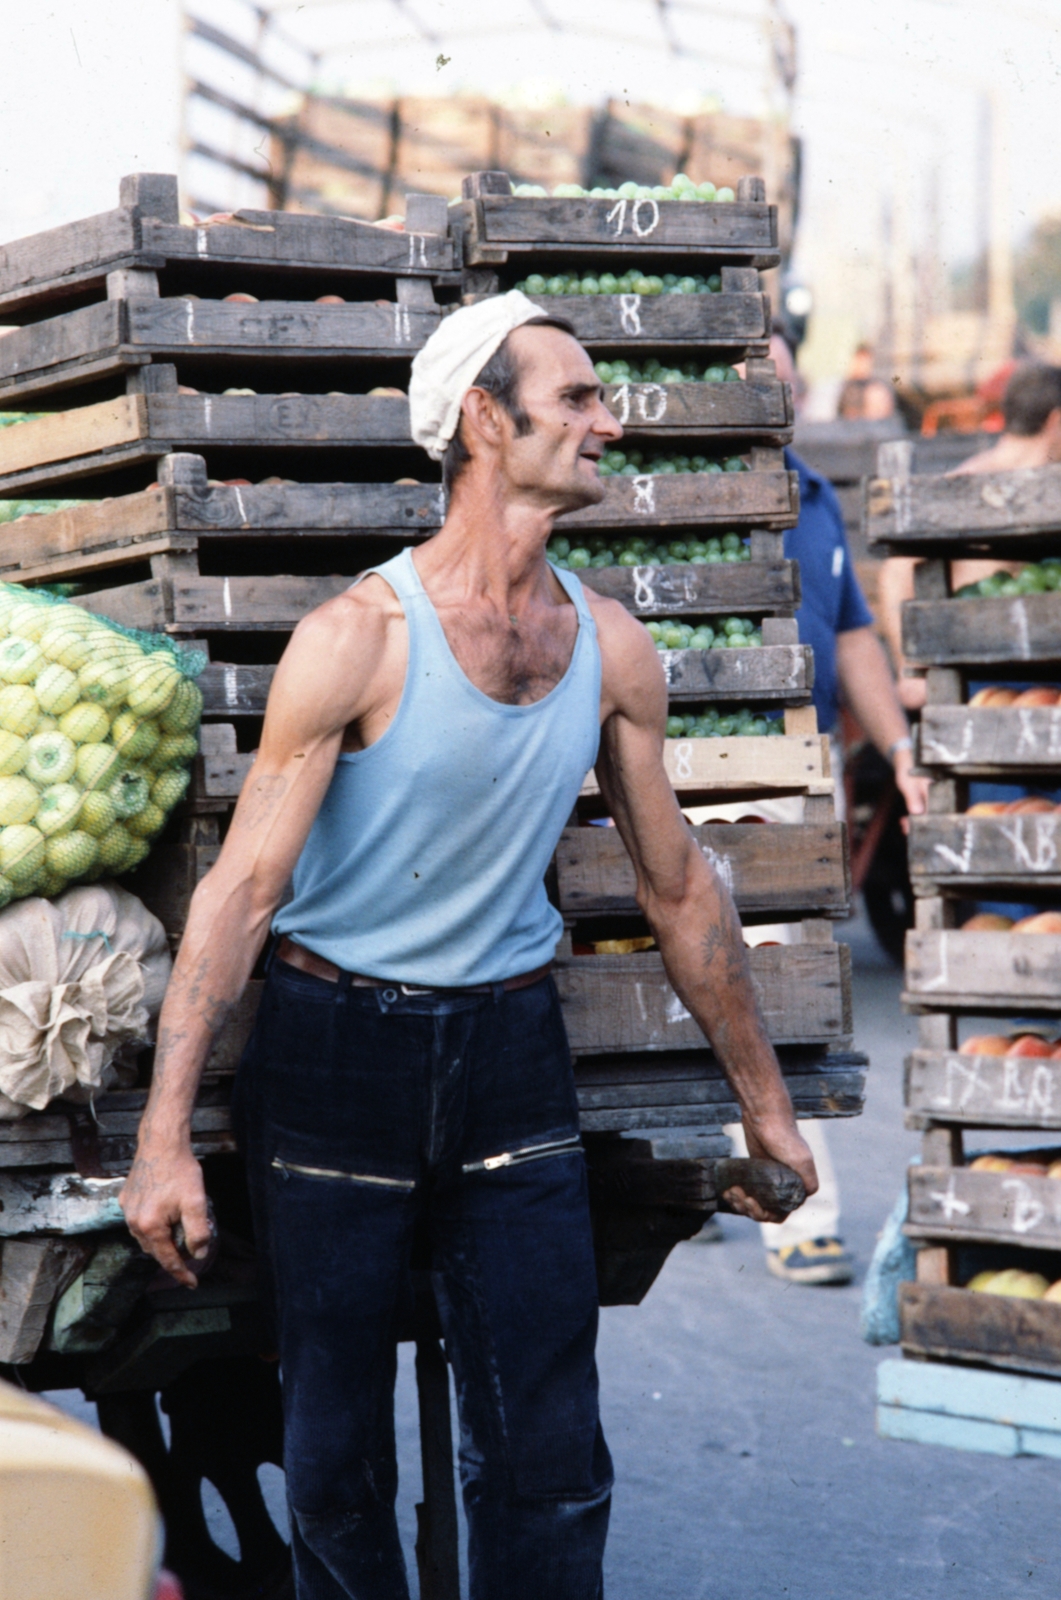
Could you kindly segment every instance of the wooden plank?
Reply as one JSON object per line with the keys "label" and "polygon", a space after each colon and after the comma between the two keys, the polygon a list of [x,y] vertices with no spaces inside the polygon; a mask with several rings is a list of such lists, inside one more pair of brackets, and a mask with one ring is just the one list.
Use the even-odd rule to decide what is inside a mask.
{"label": "wooden plank", "polygon": [[0,489],[7,476],[44,463],[63,460],[139,440],[149,426],[147,396],[127,395],[76,410],[53,414],[0,430]]}
{"label": "wooden plank", "polygon": [[670,384],[635,382],[605,386],[605,402],[630,436],[673,438],[736,435],[788,442],[791,432],[793,417],[790,388],[774,379],[756,377],[740,382],[711,383],[695,382]]}
{"label": "wooden plank", "polygon": [[0,1261],[0,1362],[25,1365],[37,1353],[53,1302],[81,1268],[88,1256],[88,1249],[79,1242],[60,1239],[7,1239],[3,1243]]}
{"label": "wooden plank", "polygon": [[1061,465],[1042,468],[954,477],[914,476],[904,480],[873,478],[866,485],[864,528],[869,546],[910,553],[967,554],[970,546],[1000,554],[1045,540],[1054,541],[1061,526]]}
{"label": "wooden plank", "polygon": [[[714,739],[665,740],[663,761],[672,785],[678,794],[751,795],[755,793],[833,794],[826,741],[816,735],[789,735],[778,737],[749,736]],[[601,793],[594,774],[590,773],[582,787],[582,796],[593,796]]]}
{"label": "wooden plank", "polygon": [[1005,1456],[1036,1455],[1057,1458],[1061,1453],[1061,1391],[1054,1380],[990,1372],[933,1362],[886,1360],[878,1366],[877,1430],[881,1436]]}
{"label": "wooden plank", "polygon": [[567,295],[531,297],[544,313],[564,318],[573,325],[577,338],[589,348],[635,350],[643,346],[684,349],[692,347],[699,351],[739,352],[742,358],[749,345],[764,345],[770,335],[770,299],[757,293],[706,293],[685,295]]}
{"label": "wooden plank", "polygon": [[464,259],[469,266],[561,246],[564,257],[652,254],[702,258],[708,254],[727,259],[747,258],[762,266],[777,264],[777,208],[759,202],[689,203],[656,200],[562,199],[485,195],[475,200],[465,200],[460,207],[465,232]]}
{"label": "wooden plank", "polygon": [[948,599],[936,601],[916,600],[905,603],[902,609],[903,652],[911,664],[923,666],[977,665],[1027,663],[1056,663],[1061,661],[1061,593],[1048,593],[1009,598]]}
{"label": "wooden plank", "polygon": [[[817,910],[845,915],[850,894],[846,875],[843,824],[774,825],[704,824],[692,830],[698,844],[744,913],[776,913]],[[616,829],[587,827],[564,830],[556,854],[560,909],[572,916],[636,911],[634,868]]]}
{"label": "wooden plank", "polygon": [[1061,1061],[1015,1056],[987,1056],[948,1050],[917,1049],[905,1058],[904,1104],[909,1112],[946,1124],[1044,1129],[1061,1129]]}
{"label": "wooden plank", "polygon": [[690,614],[705,615],[751,612],[792,612],[799,606],[801,596],[798,563],[783,560],[775,562],[712,563],[707,565],[678,564],[659,567],[628,567],[612,566],[580,570],[578,575],[585,586],[594,592],[619,601],[636,615],[644,617]]}
{"label": "wooden plank", "polygon": [[257,539],[273,533],[286,537],[299,534],[309,537],[336,535],[351,539],[361,535],[407,538],[417,533],[431,533],[441,526],[444,516],[444,499],[440,483],[426,483],[415,485],[345,483],[277,485],[207,488],[204,470],[202,491],[178,489],[175,515],[177,528],[202,535],[247,533]]}
{"label": "wooden plank", "polygon": [[692,527],[715,525],[735,528],[745,526],[780,528],[794,525],[798,517],[798,477],[782,470],[736,473],[615,476],[604,479],[604,496],[599,503],[559,517],[555,527],[565,535],[576,529]]}
{"label": "wooden plank", "polygon": [[919,741],[919,761],[928,768],[944,768],[966,776],[1027,773],[1044,777],[1055,772],[1061,760],[1061,707],[982,707],[927,705],[922,714]]}
{"label": "wooden plank", "polygon": [[800,422],[795,431],[794,446],[800,456],[810,467],[829,479],[834,484],[859,484],[862,479],[875,473],[879,446],[886,441],[906,438],[905,426],[898,417],[871,421],[838,420],[818,422]]}
{"label": "wooden plank", "polygon": [[799,703],[809,699],[814,673],[814,659],[811,647],[803,645],[766,645],[753,649],[666,650],[659,652],[665,675],[669,700],[767,702]]}
{"label": "wooden plank", "polygon": [[143,250],[149,258],[198,263],[204,269],[222,264],[299,271],[325,268],[330,282],[336,274],[353,278],[366,274],[426,275],[454,270],[457,264],[453,239],[445,234],[386,229],[357,219],[245,209],[234,213],[233,220],[196,226],[176,225],[145,217],[142,226]]}
{"label": "wooden plank", "polygon": [[184,298],[107,301],[20,328],[0,340],[0,405],[18,402],[20,394],[57,390],[107,372],[117,372],[154,357],[223,356],[276,359],[281,355],[309,360],[402,357],[416,352],[440,323],[440,309],[398,304],[350,303],[339,307],[307,302],[264,301],[254,305]]}
{"label": "wooden plank", "polygon": [[932,885],[951,888],[1006,884],[1061,888],[1061,813],[1028,814],[1002,816],[928,815],[912,818],[908,842],[908,862],[912,880],[920,887]]}
{"label": "wooden plank", "polygon": [[0,577],[9,582],[41,576],[73,575],[99,555],[120,559],[143,560],[148,551],[137,547],[153,544],[154,548],[189,548],[189,540],[174,532],[175,510],[172,493],[159,486],[135,495],[89,503],[54,512],[24,516],[0,527]]}
{"label": "wooden plank", "polygon": [[1061,1011],[1061,935],[934,929],[917,929],[906,933],[905,1001],[938,1009],[998,1010],[1024,1005],[1048,1012]]}
{"label": "wooden plank", "polygon": [[956,1167],[911,1166],[908,1170],[909,1207],[906,1231],[911,1237],[950,1242],[972,1241],[1048,1249],[1061,1248],[1061,1180]]}
{"label": "wooden plank", "polygon": [[87,282],[102,284],[107,270],[119,262],[133,264],[139,245],[139,219],[129,208],[119,208],[57,227],[0,246],[0,314],[10,315],[34,305],[62,288],[64,280],[75,290]]}
{"label": "wooden plank", "polygon": [[963,1288],[904,1283],[898,1287],[902,1350],[914,1356],[949,1360],[970,1361],[1056,1377],[1061,1376],[1061,1305],[969,1291]]}
{"label": "wooden plank", "polygon": [[[704,1036],[668,983],[660,957],[653,952],[630,956],[571,957],[557,963],[555,974],[573,1054],[581,1055],[644,1050],[703,1049]],[[768,1034],[777,1043],[817,1043],[847,1039],[851,1028],[850,989],[850,953],[847,946],[828,944],[762,948],[749,951],[749,962]]]}

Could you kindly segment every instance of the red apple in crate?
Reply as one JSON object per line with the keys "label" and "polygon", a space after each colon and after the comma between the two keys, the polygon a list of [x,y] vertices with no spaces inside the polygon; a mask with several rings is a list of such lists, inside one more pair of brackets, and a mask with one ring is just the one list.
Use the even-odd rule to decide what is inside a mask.
{"label": "red apple in crate", "polygon": [[1012,932],[1027,934],[1061,934],[1061,913],[1050,911],[1044,911],[1023,919],[1013,925]]}
{"label": "red apple in crate", "polygon": [[1012,1161],[1009,1166],[1008,1171],[1013,1174],[1043,1177],[1047,1176],[1048,1169],[1045,1163]]}
{"label": "red apple in crate", "polygon": [[994,801],[978,802],[971,806],[966,814],[970,816],[987,816],[1004,814],[1011,803]]}
{"label": "red apple in crate", "polygon": [[960,1047],[959,1053],[977,1055],[1003,1056],[1007,1054],[1011,1041],[1007,1036],[990,1034],[969,1037]]}
{"label": "red apple in crate", "polygon": [[1027,1033],[1019,1036],[1011,1043],[1005,1054],[1009,1057],[1015,1056],[1020,1057],[1049,1058],[1053,1048],[1053,1043],[1036,1034]]}
{"label": "red apple in crate", "polygon": [[1010,931],[1013,927],[1013,920],[1001,914],[991,913],[978,913],[964,924],[961,931]]}
{"label": "red apple in crate", "polygon": [[1008,814],[1042,814],[1053,813],[1056,808],[1054,803],[1042,796],[1028,796],[1019,800],[1008,803],[1005,808]]}
{"label": "red apple in crate", "polygon": [[1009,1172],[1012,1168],[1012,1163],[1010,1159],[997,1155],[987,1154],[975,1158],[970,1164],[969,1170],[997,1172]]}
{"label": "red apple in crate", "polygon": [[316,298],[315,303],[322,305],[342,305],[346,303],[343,297],[336,294],[327,294]]}

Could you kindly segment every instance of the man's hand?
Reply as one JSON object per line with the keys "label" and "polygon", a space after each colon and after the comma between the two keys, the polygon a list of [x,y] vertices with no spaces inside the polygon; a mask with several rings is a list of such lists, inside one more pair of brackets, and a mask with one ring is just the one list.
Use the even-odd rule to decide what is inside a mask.
{"label": "man's hand", "polygon": [[[905,802],[909,817],[926,814],[928,803],[929,778],[915,775],[913,771],[913,758],[910,751],[903,750],[896,753],[895,768],[895,782]],[[904,833],[908,831],[907,819],[904,819],[903,826]]]}
{"label": "man's hand", "polygon": [[197,1286],[197,1279],[180,1255],[173,1236],[176,1225],[182,1226],[186,1250],[194,1260],[205,1259],[212,1237],[201,1166],[187,1146],[165,1150],[145,1146],[138,1153],[119,1198],[130,1231],[144,1250],[153,1256],[166,1271],[191,1290]]}
{"label": "man's hand", "polygon": [[[799,1131],[794,1115],[789,1108],[769,1118],[760,1118],[754,1123],[745,1116],[743,1123],[749,1158],[776,1160],[793,1170],[802,1180],[808,1197],[817,1191],[819,1184],[812,1153]],[[758,1222],[780,1222],[785,1220],[784,1214],[767,1212],[756,1199],[736,1185],[724,1194],[725,1201],[736,1211]]]}

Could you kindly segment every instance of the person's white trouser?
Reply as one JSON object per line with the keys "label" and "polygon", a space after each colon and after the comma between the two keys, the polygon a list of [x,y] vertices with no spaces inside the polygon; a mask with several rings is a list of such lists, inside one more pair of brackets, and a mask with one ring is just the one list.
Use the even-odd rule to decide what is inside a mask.
{"label": "person's white trouser", "polygon": [[[834,1238],[839,1235],[840,1214],[838,1185],[826,1141],[823,1122],[815,1120],[800,1120],[799,1127],[811,1150],[819,1178],[819,1190],[781,1224],[760,1224],[764,1246],[767,1250],[775,1251],[822,1237]],[[733,1141],[735,1156],[746,1156],[747,1150],[742,1124],[727,1125],[724,1131]]]}

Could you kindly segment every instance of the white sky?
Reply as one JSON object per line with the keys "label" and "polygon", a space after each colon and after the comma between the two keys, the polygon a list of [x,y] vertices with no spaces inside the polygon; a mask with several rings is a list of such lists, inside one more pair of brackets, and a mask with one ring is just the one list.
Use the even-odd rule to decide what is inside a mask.
{"label": "white sky", "polygon": [[[979,111],[985,89],[995,90],[1008,123],[1010,225],[1019,238],[1040,215],[1061,209],[1061,0],[785,0],[800,37],[795,125],[805,140],[805,186],[798,263],[813,283],[849,259],[879,254],[883,208],[899,199],[914,248],[926,232],[929,190],[937,184],[941,251],[948,266],[973,252],[979,240],[985,182]],[[761,113],[766,79],[762,0],[669,0],[670,27],[691,53],[679,59],[660,48],[658,12],[648,0],[417,0],[293,0],[281,9],[283,26],[317,47],[340,46],[323,57],[319,77],[328,84],[435,94],[464,87],[494,93],[517,84],[596,104],[609,93],[683,108],[713,94],[731,111]],[[179,0],[0,0],[5,72],[0,99],[0,241],[115,205],[122,172],[177,168],[182,72],[195,56],[181,53]],[[190,0],[200,17],[247,35],[248,9],[239,0]]]}

